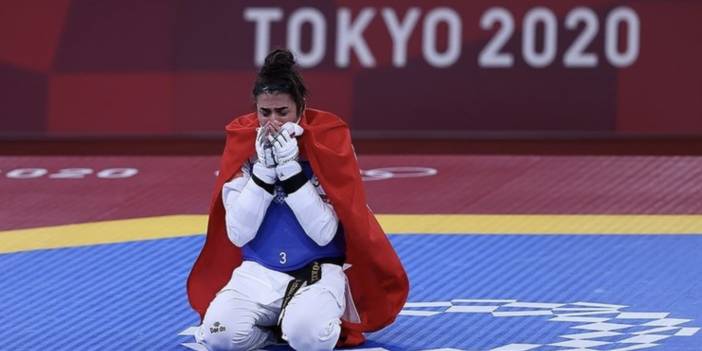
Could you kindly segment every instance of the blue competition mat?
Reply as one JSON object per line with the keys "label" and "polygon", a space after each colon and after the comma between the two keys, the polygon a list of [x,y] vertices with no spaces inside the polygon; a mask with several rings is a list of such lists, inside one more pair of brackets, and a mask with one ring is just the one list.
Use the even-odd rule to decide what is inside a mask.
{"label": "blue competition mat", "polygon": [[[702,236],[684,235],[392,235],[391,239],[404,263],[411,280],[409,303],[392,326],[368,336],[368,342],[358,349],[378,350],[497,350],[501,351],[602,350],[702,350]],[[5,254],[0,255],[0,350],[187,350],[180,344],[192,342],[192,337],[178,334],[199,321],[186,300],[185,281],[190,268],[204,240],[202,236]]]}

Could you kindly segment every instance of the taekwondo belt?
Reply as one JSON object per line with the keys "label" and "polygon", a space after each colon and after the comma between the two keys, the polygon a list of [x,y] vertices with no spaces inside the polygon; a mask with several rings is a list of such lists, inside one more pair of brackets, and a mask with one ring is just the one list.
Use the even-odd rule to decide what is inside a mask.
{"label": "taekwondo belt", "polygon": [[321,266],[327,263],[343,266],[345,259],[344,257],[336,257],[334,258],[323,258],[315,260],[303,267],[297,270],[287,272],[283,272],[294,277],[294,279],[289,282],[285,292],[281,308],[281,313],[278,322],[278,326],[281,323],[285,309],[298,290],[307,285],[311,285],[321,280],[322,273]]}

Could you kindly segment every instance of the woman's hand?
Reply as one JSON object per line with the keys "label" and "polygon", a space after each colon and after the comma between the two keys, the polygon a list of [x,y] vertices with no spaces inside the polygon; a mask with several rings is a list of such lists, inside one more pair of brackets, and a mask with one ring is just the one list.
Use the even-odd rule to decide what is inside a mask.
{"label": "woman's hand", "polygon": [[257,135],[255,141],[255,147],[259,163],[269,168],[276,166],[275,157],[273,153],[273,148],[267,138],[270,137],[271,127],[270,122],[262,127],[257,128]]}
{"label": "woman's hand", "polygon": [[277,134],[267,136],[273,147],[275,162],[280,165],[293,160],[297,160],[299,155],[299,150],[297,141],[294,135],[291,135],[289,131],[285,128],[280,128]]}
{"label": "woman's hand", "polygon": [[294,137],[298,137],[302,135],[304,132],[304,130],[299,124],[291,122],[287,122],[280,127],[280,129],[287,130],[290,135]]}

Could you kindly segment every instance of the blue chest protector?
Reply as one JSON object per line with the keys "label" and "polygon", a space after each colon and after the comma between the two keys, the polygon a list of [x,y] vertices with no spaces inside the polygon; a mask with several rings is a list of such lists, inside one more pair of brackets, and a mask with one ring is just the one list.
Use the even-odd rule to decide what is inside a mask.
{"label": "blue chest protector", "polygon": [[[292,210],[284,201],[286,195],[278,181],[275,185],[274,198],[267,211],[254,239],[242,247],[243,259],[257,262],[266,267],[273,270],[284,272],[300,269],[312,261],[322,258],[338,258],[344,256],[345,248],[343,229],[340,222],[334,238],[330,243],[324,246],[319,246],[307,235],[295,216]],[[307,179],[311,179],[313,174],[309,162],[301,161],[300,163]]]}

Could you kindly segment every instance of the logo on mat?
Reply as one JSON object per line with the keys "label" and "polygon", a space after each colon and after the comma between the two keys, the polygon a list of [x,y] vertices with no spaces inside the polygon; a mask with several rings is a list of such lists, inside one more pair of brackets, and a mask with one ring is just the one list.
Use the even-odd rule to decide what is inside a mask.
{"label": "logo on mat", "polygon": [[449,301],[407,302],[400,314],[404,316],[429,318],[441,314],[463,313],[488,314],[496,318],[541,317],[552,323],[565,322],[570,324],[569,332],[558,336],[555,340],[540,344],[519,342],[519,339],[488,351],[513,351],[566,350],[610,351],[619,350],[662,349],[667,340],[678,337],[688,337],[696,334],[701,328],[686,325],[693,321],[689,319],[671,318],[669,312],[651,312],[629,311],[630,306],[587,302],[557,303],[523,302],[516,300],[455,299]]}
{"label": "logo on mat", "polygon": [[[510,299],[455,299],[446,301],[407,302],[395,323],[399,329],[408,318],[428,318],[448,314],[477,314],[488,315],[494,318],[537,318],[549,323],[568,323],[568,331],[556,337],[552,340],[541,343],[525,342],[518,340],[511,340],[507,343],[484,351],[550,351],[554,350],[591,351],[601,351],[666,350],[665,343],[677,338],[695,336],[701,329],[691,324],[694,320],[675,317],[668,312],[654,312],[631,310],[630,306],[601,303],[587,302],[553,303],[549,302],[527,302]],[[456,345],[442,345],[443,348],[419,349],[411,349],[411,351],[468,351],[451,347]],[[398,351],[381,347],[361,347],[350,350],[363,351]],[[184,342],[183,346],[198,351],[199,344]],[[193,335],[197,327],[190,327],[179,335]],[[467,350],[476,351],[480,349],[473,347]]]}

